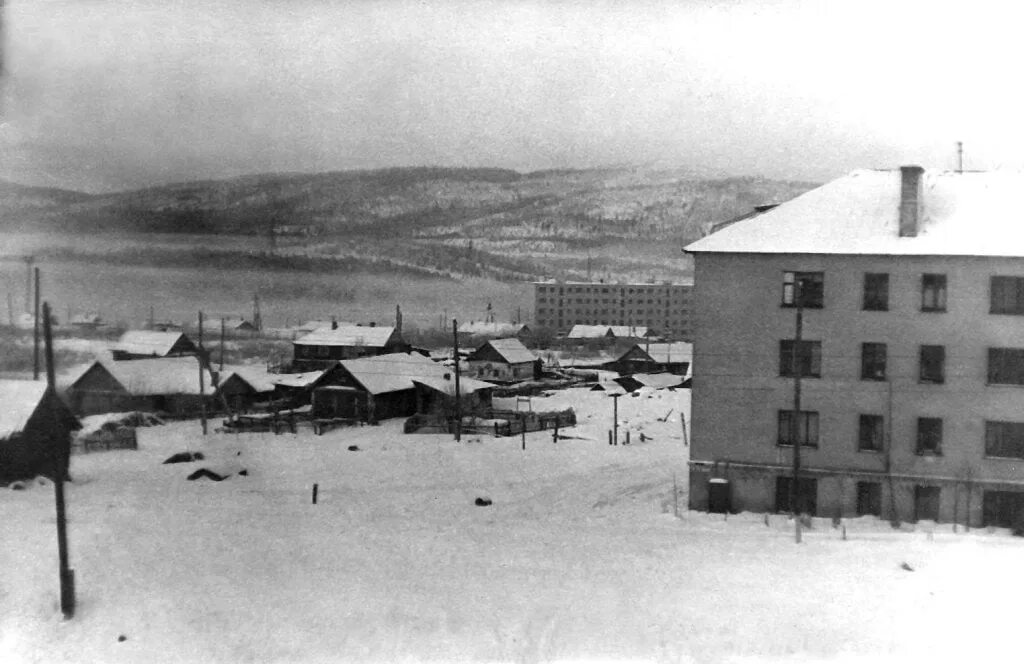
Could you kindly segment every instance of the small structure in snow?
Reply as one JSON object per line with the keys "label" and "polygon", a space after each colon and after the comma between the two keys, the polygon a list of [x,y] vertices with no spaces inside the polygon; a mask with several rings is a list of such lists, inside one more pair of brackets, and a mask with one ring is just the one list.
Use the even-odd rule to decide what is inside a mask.
{"label": "small structure in snow", "polygon": [[[52,389],[43,381],[0,380],[0,481],[6,482],[43,475],[54,479],[57,470],[54,466],[59,458],[64,462],[59,471],[66,476],[71,434],[81,426],[79,421]],[[55,449],[53,445],[59,445],[64,449]]]}
{"label": "small structure in snow", "polygon": [[127,360],[147,358],[159,358],[189,356],[197,354],[197,347],[184,333],[177,331],[129,330],[124,333],[118,342],[111,347],[114,360]]}

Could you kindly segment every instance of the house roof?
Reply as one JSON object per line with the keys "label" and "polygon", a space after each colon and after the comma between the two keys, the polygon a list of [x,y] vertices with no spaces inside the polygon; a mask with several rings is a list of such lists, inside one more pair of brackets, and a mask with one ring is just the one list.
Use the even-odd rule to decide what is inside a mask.
{"label": "house roof", "polygon": [[[311,332],[320,329],[329,329],[334,322],[331,320],[310,320],[294,328],[296,331],[303,332]],[[353,325],[352,323],[338,323],[339,325],[346,326]]]}
{"label": "house roof", "polygon": [[649,331],[647,327],[643,326],[623,326],[601,325],[586,325],[576,324],[570,330],[567,337],[571,339],[579,339],[612,337],[623,338],[637,338],[647,336]]}
{"label": "house roof", "polygon": [[340,361],[340,365],[371,394],[378,394],[413,389],[413,380],[436,379],[443,379],[445,375],[450,375],[453,371],[419,354],[392,353],[378,356]]}
{"label": "house roof", "polygon": [[472,335],[498,337],[515,336],[529,330],[528,326],[524,324],[509,323],[487,322],[478,321],[459,324],[458,332]]}
{"label": "house roof", "polygon": [[275,388],[275,381],[277,375],[269,373],[263,365],[226,365],[219,377],[219,383],[223,384],[232,376],[236,376],[241,380],[246,383],[256,392],[272,392]]}
{"label": "house roof", "polygon": [[[453,378],[435,377],[421,377],[413,379],[413,382],[427,387],[435,391],[451,396],[455,396],[455,387]],[[461,395],[471,394],[481,390],[497,387],[494,384],[487,382],[469,378],[460,378],[459,390]]]}
{"label": "house roof", "polygon": [[[108,371],[129,394],[137,396],[175,395],[179,394],[200,395],[198,360],[194,357],[171,357],[163,358],[116,361],[97,361],[93,366],[99,365]],[[204,370],[205,394],[213,394],[212,377],[208,370]]]}
{"label": "house roof", "polygon": [[642,385],[659,389],[679,386],[683,384],[686,378],[682,376],[666,373],[656,373],[654,374],[634,374],[629,377],[635,380]]}
{"label": "house roof", "polygon": [[[219,331],[222,321],[226,330],[236,330],[240,328],[253,328],[253,324],[241,317],[203,318],[203,330]],[[195,325],[198,329],[198,320],[196,320]]]}
{"label": "house roof", "polygon": [[4,439],[23,430],[45,394],[47,387],[47,383],[43,381],[35,381],[0,379],[0,439]]}
{"label": "house roof", "polygon": [[935,255],[1024,257],[1024,214],[1021,210],[1021,193],[1024,189],[1024,171],[963,172],[925,170],[921,177],[920,220],[916,237],[899,237],[899,211],[901,199],[901,171],[896,170],[857,170],[751,218],[739,221],[687,246],[685,250],[691,253],[850,254],[931,256]]}
{"label": "house roof", "polygon": [[285,374],[272,374],[269,376],[273,384],[285,387],[301,388],[308,387],[319,379],[324,374],[323,370],[306,372]]}
{"label": "house roof", "polygon": [[185,335],[181,331],[130,330],[125,332],[112,349],[132,354],[162,356],[170,352],[174,345]]}
{"label": "house roof", "polygon": [[639,344],[635,346],[643,350],[655,361],[660,363],[677,362],[692,362],[693,352],[692,344],[680,342],[673,343],[661,343]]}
{"label": "house roof", "polygon": [[489,346],[506,362],[510,364],[533,362],[538,359],[534,353],[525,347],[519,339],[515,338],[506,338],[504,339],[497,339],[486,342],[477,352]]}
{"label": "house roof", "polygon": [[384,347],[395,331],[395,327],[387,326],[368,326],[340,325],[335,329],[317,329],[293,342],[297,345],[328,346],[349,346]]}
{"label": "house roof", "polygon": [[649,330],[647,326],[608,326],[612,333],[612,335],[618,338],[636,338],[648,336]]}

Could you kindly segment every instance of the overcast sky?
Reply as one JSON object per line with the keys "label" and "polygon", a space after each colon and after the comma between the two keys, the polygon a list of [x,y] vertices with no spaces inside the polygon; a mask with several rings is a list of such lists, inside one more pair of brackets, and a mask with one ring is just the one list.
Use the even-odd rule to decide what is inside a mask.
{"label": "overcast sky", "polygon": [[313,171],[410,165],[489,165],[524,170],[621,164],[681,166],[711,173],[826,180],[856,168],[919,163],[928,167],[955,167],[955,141],[963,140],[968,168],[1024,167],[1024,98],[1019,70],[1024,54],[1017,3],[888,1],[619,2],[251,0],[6,0],[6,70],[0,143],[0,179],[97,191],[267,171]]}

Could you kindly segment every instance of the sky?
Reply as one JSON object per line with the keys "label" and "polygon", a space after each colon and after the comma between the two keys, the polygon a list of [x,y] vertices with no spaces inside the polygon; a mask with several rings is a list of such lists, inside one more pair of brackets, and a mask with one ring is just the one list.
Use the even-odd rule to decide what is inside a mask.
{"label": "sky", "polygon": [[506,167],[521,170],[622,165],[687,168],[699,173],[824,181],[858,168],[889,168],[913,162],[931,168],[956,168],[956,141],[963,141],[966,169],[1024,168],[1024,99],[1017,70],[1024,58],[1024,42],[1018,34],[1024,11],[1007,2],[772,0],[739,2],[569,1],[159,0],[5,0],[3,89],[0,93],[0,179],[96,192],[263,172],[320,171],[418,165]]}

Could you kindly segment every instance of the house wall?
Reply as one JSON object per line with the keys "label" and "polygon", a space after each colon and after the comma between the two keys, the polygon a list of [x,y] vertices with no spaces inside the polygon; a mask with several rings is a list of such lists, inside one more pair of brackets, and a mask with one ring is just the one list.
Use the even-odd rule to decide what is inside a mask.
{"label": "house wall", "polygon": [[[21,479],[27,479],[40,475],[55,478],[58,464],[62,473],[66,476],[71,434],[80,425],[66,405],[50,392],[41,402],[26,424],[24,430],[6,438],[0,440],[0,483]],[[62,446],[58,460],[54,458],[54,444]]]}
{"label": "house wall", "polygon": [[481,380],[509,382],[516,382],[526,380],[532,380],[534,376],[534,362],[526,362],[510,364],[501,362],[489,361],[468,361],[467,365],[471,376]]}
{"label": "house wall", "polygon": [[[792,409],[793,379],[779,376],[779,341],[794,337],[795,309],[781,306],[784,271],[820,271],[824,273],[824,308],[804,310],[804,339],[822,341],[821,378],[802,379],[802,410],[819,412],[819,448],[802,448],[802,465],[823,479],[835,476],[861,477],[861,481],[883,481],[883,502],[895,518],[911,520],[916,485],[941,486],[941,520],[952,520],[956,501],[959,515],[967,512],[966,496],[972,497],[971,519],[980,520],[981,491],[1006,488],[1024,491],[1024,461],[985,458],[985,420],[1024,421],[1024,387],[987,384],[987,348],[994,347],[1024,348],[1024,317],[989,314],[990,276],[1024,276],[1024,259],[989,259],[960,257],[802,256],[696,254],[694,359],[701,367],[693,382],[691,505],[698,510],[707,507],[707,477],[725,472],[725,461],[756,466],[735,477],[733,492],[735,509],[771,510],[775,502],[775,476],[788,474],[793,450],[777,445],[778,411]],[[887,453],[858,451],[859,414],[883,415],[890,440]],[[889,311],[862,311],[863,282],[865,272],[889,273]],[[915,452],[918,417],[937,417],[943,420],[942,456],[920,456]],[[919,383],[919,345],[945,345],[945,384]],[[947,275],[947,311],[942,313],[920,312],[922,273]],[[861,381],[861,343],[887,343],[887,381]],[[835,503],[850,515],[856,500],[855,490],[839,491],[837,481],[819,482],[819,507]]]}

